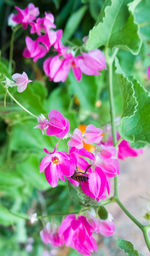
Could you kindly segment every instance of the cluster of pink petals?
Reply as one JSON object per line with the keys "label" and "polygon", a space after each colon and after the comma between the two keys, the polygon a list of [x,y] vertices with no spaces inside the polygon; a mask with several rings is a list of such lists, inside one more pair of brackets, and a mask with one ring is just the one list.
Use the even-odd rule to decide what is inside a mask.
{"label": "cluster of pink petals", "polygon": [[68,154],[64,151],[58,152],[57,149],[56,144],[55,147],[54,152],[51,153],[46,149],[43,150],[48,154],[46,157],[45,156],[41,162],[40,167],[40,172],[43,172],[44,170],[45,176],[48,182],[52,187],[56,187],[58,185],[58,181],[59,179],[63,181],[65,181],[65,177],[71,177],[73,174],[75,170],[75,164]]}
{"label": "cluster of pink petals", "polygon": [[74,214],[70,214],[63,220],[59,228],[59,229],[55,226],[53,224],[54,228],[49,222],[46,226],[40,233],[42,241],[46,244],[49,244],[53,246],[61,246],[64,244],[69,247],[76,249],[77,251],[83,255],[87,255],[89,256],[95,251],[97,251],[97,246],[96,241],[93,237],[93,233],[99,233],[104,236],[110,236],[114,233],[115,229],[114,223],[113,222],[109,220],[103,221],[92,216],[89,218],[84,217],[86,216],[79,216],[77,219]]}
{"label": "cluster of pink petals", "polygon": [[43,230],[40,233],[41,238],[43,242],[47,245],[49,244],[53,246],[62,246],[64,242],[62,238],[58,233],[58,229],[56,225],[51,223],[47,223]]}
{"label": "cluster of pink petals", "polygon": [[94,232],[99,233],[103,236],[107,237],[113,235],[115,231],[115,225],[112,220],[113,219],[111,215],[109,214],[107,219],[105,220],[99,219],[101,218],[96,218],[96,213],[94,209],[92,209],[88,212],[87,212],[89,224],[90,223],[94,229]]}
{"label": "cluster of pink petals", "polygon": [[87,53],[82,52],[82,55],[75,57],[73,52],[69,51],[68,47],[67,49],[67,46],[65,50],[64,47],[60,51],[58,55],[54,57],[50,57],[46,59],[43,66],[45,74],[49,77],[49,79],[54,81],[55,82],[64,82],[66,79],[71,68],[72,68],[74,75],[78,82],[79,81],[80,81],[82,77],[82,73],[89,75],[97,75],[101,74],[97,71],[100,71],[104,69],[106,69],[105,57],[103,53],[99,50],[94,50]]}
{"label": "cluster of pink petals", "polygon": [[28,83],[32,82],[33,81],[29,80],[27,75],[24,71],[22,74],[16,73],[12,75],[12,78],[15,82],[15,86],[17,86],[17,91],[20,93],[24,91],[27,87]]}
{"label": "cluster of pink petals", "polygon": [[92,166],[88,171],[88,181],[84,182],[81,183],[81,187],[84,193],[90,197],[94,198],[98,201],[101,199],[105,199],[106,197],[106,191],[109,195],[110,191],[110,178],[114,177],[119,174],[119,162],[116,156],[117,151],[116,151],[115,147],[111,146],[106,146],[102,144],[101,145],[101,146],[99,150],[98,150],[96,154],[95,161],[92,162]]}
{"label": "cluster of pink petals", "polygon": [[[86,174],[88,176],[88,180],[80,183],[82,189],[84,193],[90,197],[94,198],[98,201],[106,198],[106,191],[109,195],[110,191],[110,178],[112,178],[119,174],[119,162],[117,158],[117,151],[115,147],[108,145],[104,145],[102,141],[103,135],[103,131],[95,126],[91,124],[86,127],[86,131],[83,135],[79,129],[75,129],[73,134],[68,142],[68,146],[71,147],[69,154],[76,154],[76,152],[83,152],[83,150],[88,153],[77,158],[76,165],[77,167],[85,171],[89,164],[86,160],[81,157],[85,157],[90,158],[90,164],[91,166]],[[89,152],[82,147],[84,146],[83,142],[90,144],[97,143],[97,148],[93,154]]]}
{"label": "cluster of pink petals", "polygon": [[[119,143],[118,148],[118,159],[124,160],[125,158],[132,157],[137,157],[138,155],[143,153],[143,149],[136,149],[131,147],[128,141],[124,140],[123,140]],[[110,136],[110,137],[106,143],[107,145],[111,145],[113,144],[112,140],[112,136]],[[117,140],[118,142],[121,137],[118,131],[117,132]]]}
{"label": "cluster of pink petals", "polygon": [[68,146],[71,147],[77,147],[75,148],[79,149],[83,148],[83,142],[90,144],[97,143],[98,145],[101,141],[103,137],[103,131],[99,128],[97,128],[93,125],[91,124],[86,127],[86,131],[83,135],[81,132],[78,128],[75,129],[73,134],[68,142]]}
{"label": "cluster of pink petals", "polygon": [[33,5],[35,4],[29,3],[27,7],[25,9],[21,9],[18,7],[17,6],[15,7],[18,12],[17,14],[13,15],[12,20],[17,23],[21,23],[22,24],[24,29],[26,29],[29,23],[30,25],[32,21],[33,22],[39,14],[39,10],[38,8]]}
{"label": "cluster of pink petals", "polygon": [[44,134],[44,130],[47,129],[46,132],[48,136],[54,135],[55,136],[59,138],[63,138],[68,132],[70,128],[70,126],[69,122],[59,111],[55,110],[51,110],[49,113],[48,117],[49,119],[47,120],[42,114],[38,119],[38,125],[37,125],[33,128],[37,128],[41,129],[43,134]]}
{"label": "cluster of pink petals", "polygon": [[54,23],[54,16],[50,13],[46,13],[45,11],[45,17],[41,18],[37,18],[36,22],[33,22],[29,25],[31,25],[31,34],[38,33],[36,34],[40,36],[43,30],[44,31],[48,33],[50,29],[52,29],[56,28],[55,24]]}
{"label": "cluster of pink petals", "polygon": [[48,127],[48,121],[44,115],[42,113],[38,118],[38,125],[37,125],[33,128],[37,128],[41,129],[43,136],[44,134],[45,129],[49,128]]}
{"label": "cluster of pink petals", "polygon": [[54,135],[59,138],[63,138],[68,132],[70,128],[70,126],[69,121],[65,118],[64,117],[60,112],[56,110],[52,110],[49,114],[48,116],[49,120],[48,124],[48,128],[46,132],[48,136],[53,135]]}
{"label": "cluster of pink petals", "polygon": [[94,230],[92,226],[93,225],[90,225],[85,216],[79,216],[77,220],[76,217],[74,214],[70,214],[72,215],[68,215],[63,221],[59,229],[59,233],[64,239],[65,245],[71,247],[75,249],[80,253],[84,255],[90,255],[95,251],[97,251],[97,246],[96,241],[93,237],[92,234]]}
{"label": "cluster of pink petals", "polygon": [[[71,48],[63,46],[63,44],[61,40],[63,32],[62,30],[54,30],[56,27],[54,23],[54,16],[50,13],[45,13],[45,16],[42,18],[36,18],[39,14],[39,9],[31,3],[23,10],[18,7],[14,7],[17,9],[18,13],[11,16],[11,21],[8,22],[12,24],[16,22],[22,24],[25,29],[29,24],[31,28],[30,31],[31,34],[37,34],[37,38],[34,40],[28,36],[25,38],[26,47],[22,55],[27,58],[32,58],[34,62],[43,57],[47,54],[52,46],[56,56],[52,57],[48,57],[43,64],[43,68],[45,73],[49,78],[55,82],[64,82],[66,79],[71,68],[72,68],[75,77],[79,82],[82,77],[82,73],[89,75],[99,75],[101,70],[106,69],[106,65],[105,58],[104,54],[98,49],[90,51],[87,53],[82,51],[81,55],[75,56],[75,52],[72,51]],[[56,54],[57,50],[57,56]]]}
{"label": "cluster of pink petals", "polygon": [[[74,186],[79,186],[79,182],[75,180],[71,177],[74,173],[76,169],[80,169],[84,171],[89,170],[85,174],[88,178],[88,180],[80,183],[82,189],[84,193],[90,197],[94,198],[98,201],[106,198],[106,193],[110,194],[110,179],[119,174],[119,163],[117,157],[117,151],[115,147],[109,145],[105,145],[101,142],[103,135],[103,131],[92,124],[86,127],[85,134],[82,135],[81,131],[76,128],[68,143],[69,147],[70,147],[68,155],[65,151],[57,152],[56,147],[53,153],[49,153],[46,149],[45,151],[48,155],[42,160],[40,167],[40,172],[44,171],[46,178],[48,182],[52,187],[56,187],[58,183],[58,178],[65,182],[65,176]],[[52,110],[48,115],[49,121],[44,116],[40,116],[38,125],[34,128],[40,128],[44,134],[45,129],[48,136],[54,135],[59,138],[64,138],[68,132],[70,128],[69,122],[61,113],[56,110]],[[92,153],[86,150],[83,146],[83,141],[87,143],[96,143],[97,147],[96,152]]]}

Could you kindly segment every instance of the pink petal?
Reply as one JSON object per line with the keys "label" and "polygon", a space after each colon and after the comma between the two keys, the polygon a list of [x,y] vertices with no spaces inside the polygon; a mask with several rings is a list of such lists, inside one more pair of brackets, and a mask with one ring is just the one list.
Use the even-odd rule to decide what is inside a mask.
{"label": "pink petal", "polygon": [[97,172],[93,172],[89,174],[89,189],[94,196],[96,198],[97,198],[100,192],[101,184],[101,179]]}
{"label": "pink petal", "polygon": [[107,237],[108,236],[109,236],[113,235],[115,231],[115,227],[114,223],[107,220],[105,221],[101,221],[100,226],[100,231],[99,229],[100,234]]}
{"label": "pink petal", "polygon": [[45,170],[45,176],[48,182],[52,187],[56,187],[58,183],[59,176],[59,172],[57,166],[58,165],[54,165],[52,164],[48,166]]}
{"label": "pink petal", "polygon": [[150,65],[147,69],[147,74],[149,81],[150,79]]}
{"label": "pink petal", "polygon": [[48,155],[49,156],[44,157],[42,161],[41,162],[39,171],[42,172],[45,170],[50,163],[51,159],[52,158]]}

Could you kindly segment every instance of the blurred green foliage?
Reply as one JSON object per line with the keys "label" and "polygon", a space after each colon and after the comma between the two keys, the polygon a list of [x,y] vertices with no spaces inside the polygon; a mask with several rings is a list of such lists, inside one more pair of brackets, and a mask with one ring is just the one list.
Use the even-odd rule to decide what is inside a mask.
{"label": "blurred green foliage", "polygon": [[[86,49],[91,49],[98,47],[105,51],[106,43],[109,48],[107,52],[112,53],[113,47],[119,47],[114,73],[114,94],[116,117],[122,115],[120,130],[123,137],[131,141],[137,147],[150,143],[149,120],[150,111],[149,96],[145,89],[149,90],[149,83],[146,75],[146,71],[149,61],[148,53],[150,53],[150,37],[149,0],[137,1],[112,0],[107,1],[101,0],[71,0],[67,1],[59,0],[44,1],[34,0],[34,4],[39,7],[42,16],[45,11],[54,13],[57,28],[64,29],[63,39],[65,44],[69,40],[76,45],[82,46],[82,39],[90,31]],[[34,238],[33,250],[30,255],[42,256],[44,248],[40,239],[39,232],[47,220],[54,220],[50,217],[43,220],[43,224],[39,222],[33,226],[23,218],[17,217],[12,213],[28,214],[34,212],[50,216],[54,212],[64,212],[81,209],[81,203],[76,193],[71,198],[67,183],[60,182],[57,188],[52,189],[46,181],[45,176],[39,173],[39,164],[44,155],[43,148],[53,151],[54,146],[59,140],[53,136],[49,137],[42,134],[40,130],[33,128],[37,125],[37,121],[24,112],[6,94],[1,84],[0,89],[0,202],[0,255],[21,256],[29,255],[26,249],[28,236]],[[13,71],[8,72],[10,39],[12,31],[7,25],[8,15],[13,12],[15,4],[24,9],[30,1],[0,0],[0,21],[1,39],[0,79],[2,83],[6,75],[9,79],[12,73],[26,72],[33,81],[23,93],[19,94],[15,88],[11,88],[11,92],[20,103],[36,115],[47,114],[54,108],[58,110],[69,119],[72,131],[81,124],[87,124],[92,123],[98,127],[102,127],[110,122],[110,114],[108,96],[108,72],[103,71],[100,76],[84,76],[78,84],[71,71],[65,84],[49,82],[42,72],[42,60],[35,63],[22,57],[22,53],[25,46],[24,38],[29,33],[20,29],[15,35]],[[79,255],[74,251],[69,249],[66,254],[62,250],[61,255]],[[59,150],[67,150],[65,140],[59,144]],[[60,217],[55,216],[58,223],[62,221]],[[4,108],[4,96],[7,100],[7,104]],[[117,18],[113,13],[118,13]]]}

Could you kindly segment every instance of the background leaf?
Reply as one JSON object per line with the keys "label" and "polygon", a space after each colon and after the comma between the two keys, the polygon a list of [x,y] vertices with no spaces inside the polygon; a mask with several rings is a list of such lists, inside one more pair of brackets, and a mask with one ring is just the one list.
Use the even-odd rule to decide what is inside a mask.
{"label": "background leaf", "polygon": [[137,54],[139,51],[141,44],[141,42],[138,33],[138,26],[135,24],[133,15],[128,9],[127,4],[132,1],[130,0],[107,0],[109,1],[105,1],[105,4],[102,11],[99,16],[96,24],[89,33],[89,37],[86,43],[86,49],[88,50],[92,50],[100,47],[101,46],[107,46],[111,48],[116,47],[128,50],[132,52],[133,54]]}
{"label": "background leaf", "polygon": [[134,249],[134,247],[131,242],[124,240],[123,240],[119,238],[117,240],[117,244],[119,247],[120,248],[129,255],[127,256],[144,256],[138,252],[138,251]]}
{"label": "background leaf", "polygon": [[69,18],[64,30],[63,37],[65,40],[69,40],[74,33],[77,28],[79,25],[87,9],[87,8],[88,7],[84,6],[82,7],[71,15],[70,18]]}

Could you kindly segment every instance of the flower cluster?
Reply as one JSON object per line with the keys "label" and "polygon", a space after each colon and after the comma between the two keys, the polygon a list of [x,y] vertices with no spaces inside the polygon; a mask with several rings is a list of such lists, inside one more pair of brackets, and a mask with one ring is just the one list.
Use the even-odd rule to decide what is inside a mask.
{"label": "flower cluster", "polygon": [[27,58],[32,58],[34,62],[42,58],[49,52],[51,47],[52,47],[55,56],[46,58],[43,64],[43,68],[45,73],[49,78],[55,82],[65,81],[71,68],[72,68],[75,77],[79,82],[82,77],[82,73],[89,75],[99,75],[101,70],[106,69],[105,56],[101,51],[97,49],[92,51],[86,52],[81,52],[81,55],[75,56],[76,51],[69,47],[63,45],[62,40],[63,30],[53,30],[57,27],[54,23],[54,16],[50,13],[45,13],[45,16],[42,18],[36,18],[39,14],[39,9],[31,3],[23,10],[18,7],[15,7],[18,12],[17,14],[12,14],[8,21],[10,25],[14,26],[14,23],[19,24],[20,22],[25,30],[30,25],[30,34],[36,34],[37,36],[36,40],[32,40],[32,38],[28,36],[25,39],[26,47],[22,55]]}
{"label": "flower cluster", "polygon": [[[34,128],[40,128],[44,134],[44,129],[46,129],[46,134],[49,136],[54,135],[59,138],[64,138],[70,136],[70,138],[68,142],[69,150],[68,152],[62,151],[57,151],[57,145],[55,145],[54,152],[51,153],[46,149],[43,150],[48,154],[42,161],[40,165],[40,172],[44,171],[46,179],[52,187],[56,187],[59,179],[65,182],[65,177],[74,185],[79,186],[80,184],[84,193],[89,196],[98,200],[106,198],[106,193],[110,191],[110,179],[118,174],[119,174],[119,163],[117,159],[117,151],[115,147],[103,144],[102,140],[103,136],[103,131],[91,124],[87,126],[83,134],[78,128],[74,130],[73,134],[66,136],[69,131],[70,127],[69,122],[61,113],[56,110],[52,110],[48,116],[48,121],[45,117],[39,118],[39,124]],[[94,152],[90,152],[84,147],[89,144],[93,144]]]}
{"label": "flower cluster", "polygon": [[[61,139],[67,139],[67,144],[69,148],[68,152],[62,151],[57,151],[57,143],[53,152],[50,152],[46,149],[44,149],[45,153],[47,154],[41,162],[40,167],[40,172],[44,172],[46,178],[48,182],[52,187],[57,187],[59,179],[65,182],[65,176],[69,182],[76,186],[80,185],[83,192],[88,196],[97,200],[97,201],[105,199],[110,192],[110,179],[114,177],[119,174],[119,163],[118,158],[123,159],[130,156],[136,156],[143,151],[131,148],[130,144],[126,141],[122,140],[118,146],[118,148],[113,146],[111,137],[106,141],[103,140],[103,136],[104,134],[102,129],[98,128],[91,124],[83,128],[82,125],[80,129],[76,128],[72,134],[69,133],[70,126],[69,122],[61,113],[56,110],[52,110],[49,114],[47,119],[43,116],[39,117],[38,120],[39,124],[34,128],[41,128],[43,135],[45,128],[47,136],[51,136],[53,135]],[[119,141],[120,137],[118,132],[117,138]]]}
{"label": "flower cluster", "polygon": [[87,212],[88,218],[84,216],[79,216],[78,218],[73,214],[71,214],[65,217],[60,226],[61,227],[57,227],[55,224],[49,223],[48,223],[40,233],[42,241],[46,244],[49,244],[53,246],[61,246],[65,244],[65,245],[73,248],[83,255],[89,255],[89,256],[95,251],[97,251],[97,244],[95,239],[93,236],[93,232],[98,233],[104,236],[112,236],[115,230],[115,226],[113,222],[108,218],[107,220],[101,220],[92,215],[88,213]]}

